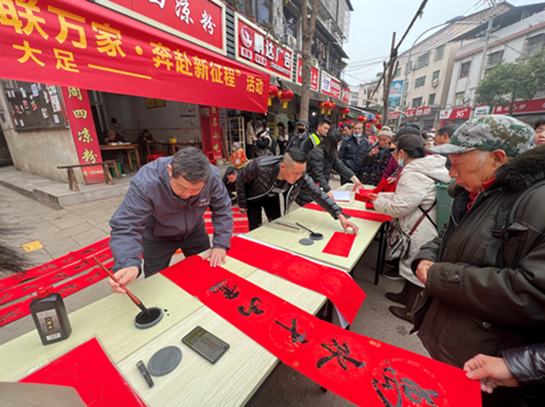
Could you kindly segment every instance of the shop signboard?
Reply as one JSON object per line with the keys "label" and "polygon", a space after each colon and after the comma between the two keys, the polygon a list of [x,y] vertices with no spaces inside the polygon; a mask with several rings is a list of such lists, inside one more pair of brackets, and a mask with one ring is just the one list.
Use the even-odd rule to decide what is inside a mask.
{"label": "shop signboard", "polygon": [[413,117],[415,114],[415,109],[408,109],[410,110],[406,110],[405,113],[407,117]]}
{"label": "shop signboard", "polygon": [[[96,132],[91,108],[87,91],[74,87],[62,87],[62,93],[67,115],[80,164],[91,164],[100,163],[103,161]],[[104,173],[101,165],[96,166],[82,167],[82,171],[87,184],[104,182]]]}
{"label": "shop signboard", "polygon": [[[108,0],[122,7],[111,6],[117,11],[127,14],[127,9],[132,10],[131,17],[136,18],[140,16],[151,19],[160,24],[159,28],[163,25],[176,31],[168,30],[173,34],[226,55],[225,14],[225,5],[217,0],[120,0]],[[104,0],[95,0],[100,4],[109,5]]]}
{"label": "shop signboard", "polygon": [[37,0],[31,3],[8,0],[10,14],[9,24],[0,24],[0,37],[4,46],[0,58],[0,78],[53,84],[107,92],[217,106],[260,112],[266,112],[270,79],[268,75],[118,13],[88,1],[54,0]]}
{"label": "shop signboard", "polygon": [[220,132],[221,132],[220,124],[219,109],[213,106],[200,106],[201,126],[203,150],[207,155],[211,153],[214,159],[222,159],[222,145]]}
{"label": "shop signboard", "polygon": [[[545,99],[534,99],[536,100],[531,100],[519,102],[514,103],[513,113],[517,114],[518,113],[526,113],[541,112],[545,111]],[[494,109],[494,114],[508,114],[510,105],[508,103],[507,105],[497,106]]]}
{"label": "shop signboard", "polygon": [[341,96],[341,82],[329,75],[322,71],[321,93],[332,97],[340,100]]}
{"label": "shop signboard", "polygon": [[292,50],[287,47],[281,45],[275,40],[268,36],[267,32],[263,30],[238,14],[235,15],[236,41],[236,59],[262,70],[280,76],[282,79],[291,80],[294,60],[294,54]]}
{"label": "shop signboard", "polygon": [[490,110],[490,107],[485,105],[486,106],[480,106],[476,107],[474,113],[474,117],[478,117],[488,115]]}
{"label": "shop signboard", "polygon": [[344,87],[346,88],[343,88],[342,97],[342,101],[345,103],[350,104],[350,100],[351,94],[350,90],[348,87]]}
{"label": "shop signboard", "polygon": [[400,115],[400,112],[393,112],[389,114],[388,118],[391,119],[398,119]]}
{"label": "shop signboard", "polygon": [[404,81],[403,80],[399,80],[397,81],[393,81],[390,88],[389,98],[388,100],[389,106],[394,107],[394,108],[399,106],[400,105],[403,88]]}
{"label": "shop signboard", "polygon": [[448,119],[450,116],[453,109],[443,109],[445,110],[441,110],[440,115],[440,119],[443,120]]}
{"label": "shop signboard", "polygon": [[417,108],[416,112],[416,116],[421,116],[430,114],[431,110],[431,106],[424,106],[426,107],[421,107]]}
{"label": "shop signboard", "polygon": [[[310,69],[311,81],[310,88],[314,91],[318,91],[319,89],[319,69],[313,66],[312,65]],[[298,58],[297,73],[297,80],[298,84],[302,84],[302,58]]]}
{"label": "shop signboard", "polygon": [[448,119],[454,120],[461,119],[466,119],[470,117],[471,109],[470,107],[463,107],[465,108],[452,109],[448,109],[441,111],[440,118],[441,119],[443,120]]}

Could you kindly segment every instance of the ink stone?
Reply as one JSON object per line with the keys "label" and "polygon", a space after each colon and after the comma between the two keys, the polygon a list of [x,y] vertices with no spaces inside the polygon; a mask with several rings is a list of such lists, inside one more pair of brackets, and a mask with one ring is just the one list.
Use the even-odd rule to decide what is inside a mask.
{"label": "ink stone", "polygon": [[148,308],[148,313],[143,311],[138,314],[135,318],[135,324],[136,328],[141,329],[147,329],[154,326],[160,322],[163,317],[163,312],[160,308],[154,307],[150,307],[152,308]]}

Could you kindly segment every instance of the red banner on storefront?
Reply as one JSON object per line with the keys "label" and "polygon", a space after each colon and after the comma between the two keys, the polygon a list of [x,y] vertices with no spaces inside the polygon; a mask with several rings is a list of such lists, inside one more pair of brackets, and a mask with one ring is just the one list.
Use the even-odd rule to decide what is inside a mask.
{"label": "red banner on storefront", "polygon": [[219,112],[217,107],[211,106],[200,106],[201,126],[203,150],[207,155],[211,154],[214,159],[222,159],[222,154]]}
{"label": "red banner on storefront", "polygon": [[[535,100],[531,100],[519,102],[514,103],[513,113],[517,114],[518,113],[522,113],[541,112],[545,111],[545,99],[537,99]],[[508,114],[510,106],[508,103],[507,105],[497,106],[494,109],[494,114]]]}
{"label": "red banner on storefront", "polygon": [[[103,161],[95,128],[87,91],[72,87],[62,87],[62,92],[67,115],[69,122],[80,164],[89,164],[100,163]],[[87,184],[104,182],[104,173],[101,165],[84,167],[82,169],[85,180]]]}
{"label": "red banner on storefront", "polygon": [[417,116],[426,115],[430,114],[431,110],[431,106],[426,106],[424,107],[420,107],[416,110],[416,114]]}
{"label": "red banner on storefront", "polygon": [[410,109],[405,111],[405,115],[408,117],[411,117],[415,115],[415,109]]}
{"label": "red banner on storefront", "polygon": [[[310,68],[311,81],[310,86],[311,90],[316,91],[320,90],[319,89],[319,69],[312,66]],[[298,58],[297,73],[297,82],[302,85],[302,58]]]}
{"label": "red banner on storefront", "polygon": [[0,20],[0,37],[4,45],[0,57],[0,78],[56,84],[108,92],[218,106],[243,110],[265,112],[267,108],[269,76],[144,24],[87,1],[53,0],[33,0],[28,2],[5,0],[1,9],[4,15]]}
{"label": "red banner on storefront", "polygon": [[342,101],[345,103],[350,104],[350,99],[351,93],[349,88],[348,87],[344,87],[342,93]]}
{"label": "red banner on storefront", "polygon": [[289,80],[292,78],[293,61],[294,55],[292,51],[286,47],[282,46],[268,36],[266,32],[254,26],[248,21],[236,14],[236,22],[235,26],[236,32],[236,55],[239,60],[248,61],[260,69],[264,69]]}
{"label": "red banner on storefront", "polygon": [[188,0],[145,0],[138,1],[124,0],[109,0],[113,2],[174,29],[187,38],[196,42],[207,44],[219,51],[223,52],[225,48],[224,24],[225,4],[211,0],[192,1]]}
{"label": "red banner on storefront", "polygon": [[341,82],[328,75],[324,72],[322,72],[322,76],[321,93],[339,99],[341,98]]}
{"label": "red banner on storefront", "polygon": [[394,113],[390,113],[388,116],[389,119],[398,119],[400,114],[400,112],[392,112]]}

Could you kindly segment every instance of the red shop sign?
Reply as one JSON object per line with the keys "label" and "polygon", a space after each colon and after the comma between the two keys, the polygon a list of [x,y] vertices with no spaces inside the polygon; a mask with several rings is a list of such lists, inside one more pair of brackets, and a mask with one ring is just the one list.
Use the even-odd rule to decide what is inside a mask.
{"label": "red shop sign", "polygon": [[[319,89],[319,80],[318,82],[319,74],[319,69],[312,66],[311,66],[310,70],[311,80],[311,90],[316,91],[320,90]],[[297,82],[302,85],[302,58],[298,58],[297,73]]]}
{"label": "red shop sign", "polygon": [[411,117],[415,115],[415,109],[408,109],[410,110],[406,110],[405,113],[407,117]]}
{"label": "red shop sign", "polygon": [[431,106],[426,106],[424,107],[419,107],[416,112],[416,114],[417,116],[426,115],[430,114],[431,110]]}
{"label": "red shop sign", "polygon": [[[519,102],[514,103],[513,113],[523,113],[538,112],[545,111],[545,99],[537,99],[535,100],[531,100]],[[494,114],[508,114],[510,105],[509,104],[501,106],[496,106],[494,109]]]}
{"label": "red shop sign", "polygon": [[[267,108],[269,76],[217,54],[100,6],[87,1],[55,0],[39,0],[29,3],[6,0],[2,9],[11,18],[0,20],[0,36],[4,45],[0,57],[0,77],[15,80],[40,82],[100,91],[218,106],[236,109],[264,112]],[[35,16],[31,24],[30,16]]]}
{"label": "red shop sign", "polygon": [[322,78],[321,93],[335,98],[340,100],[341,96],[341,83],[337,80],[330,76],[324,72],[322,72]]}
{"label": "red shop sign", "polygon": [[236,38],[236,58],[252,65],[260,69],[264,69],[289,80],[292,78],[292,73],[294,53],[288,48],[282,46],[272,39],[267,37],[267,33],[254,25],[244,18],[236,14],[235,18]]}
{"label": "red shop sign", "polygon": [[[62,87],[62,92],[68,118],[70,122],[70,127],[78,156],[80,164],[89,164],[100,163],[103,161],[95,128],[87,91],[72,87]],[[104,182],[104,176],[101,164],[96,166],[83,167],[82,170],[87,184],[94,183]]]}
{"label": "red shop sign", "polygon": [[183,37],[199,44],[211,46],[215,50],[225,54],[225,37],[224,33],[225,15],[225,5],[220,2],[212,0],[133,0],[110,0],[145,17],[150,18],[175,30]]}
{"label": "red shop sign", "polygon": [[400,112],[394,112],[389,114],[389,119],[398,119],[400,114]]}
{"label": "red shop sign", "polygon": [[342,101],[348,104],[350,103],[350,99],[351,93],[349,88],[347,87],[343,89],[342,96]]}

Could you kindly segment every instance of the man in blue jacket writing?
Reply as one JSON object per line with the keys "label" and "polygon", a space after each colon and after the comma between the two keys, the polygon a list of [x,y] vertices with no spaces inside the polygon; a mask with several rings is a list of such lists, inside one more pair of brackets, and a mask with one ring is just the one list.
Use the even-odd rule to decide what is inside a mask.
{"label": "man in blue jacket writing", "polygon": [[[221,180],[220,172],[215,166],[211,166],[206,156],[197,148],[189,147],[181,150],[172,157],[160,158],[143,167],[131,181],[131,185],[122,203],[110,220],[111,234],[110,246],[115,262],[113,269],[120,284],[125,285],[133,283],[140,273],[142,253],[144,258],[144,273],[146,278],[168,267],[173,254],[180,248],[186,257],[200,253],[210,248],[210,241],[205,229],[203,214],[210,207],[214,229],[211,250],[206,256],[214,267],[225,262],[226,252],[229,248],[233,227],[233,219],[230,200],[226,189]],[[113,292],[120,293],[126,292],[110,278],[109,282]]]}

